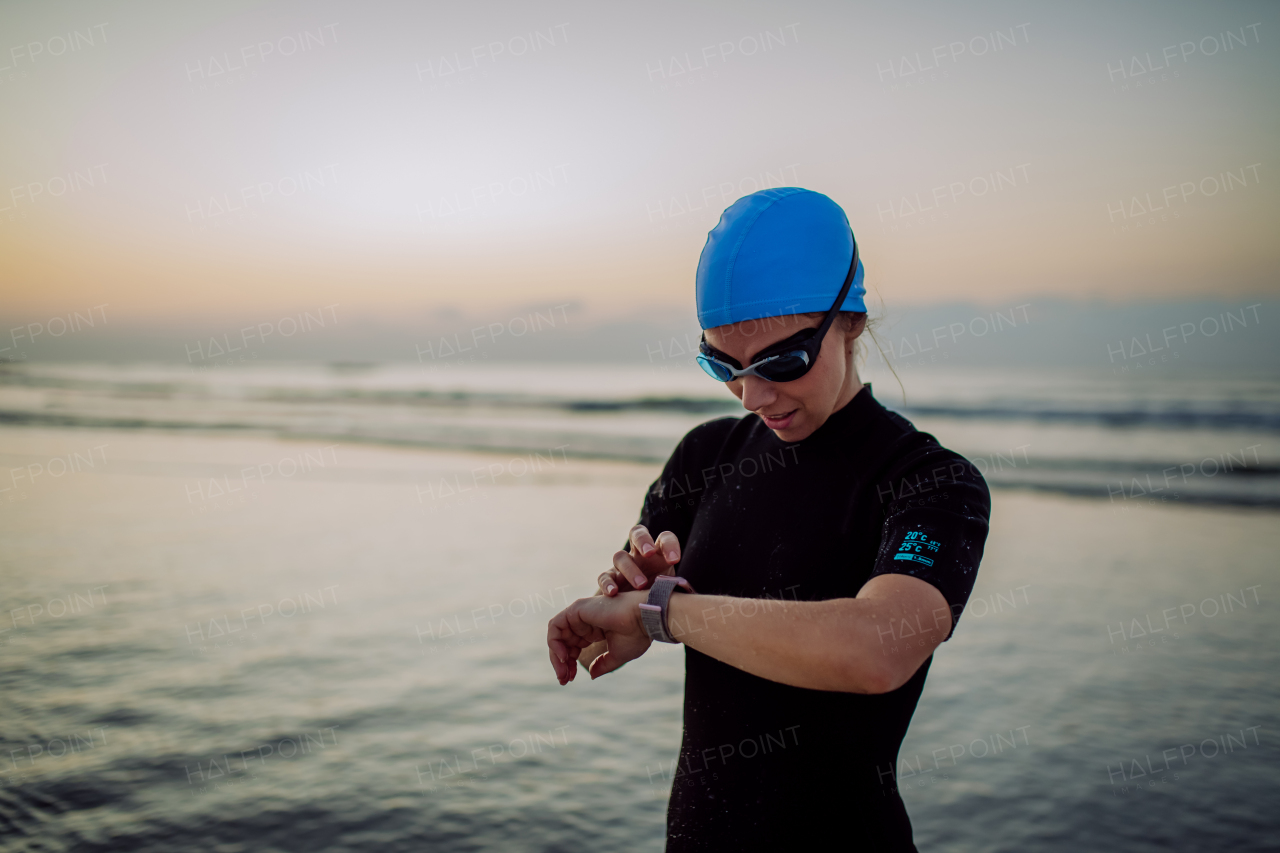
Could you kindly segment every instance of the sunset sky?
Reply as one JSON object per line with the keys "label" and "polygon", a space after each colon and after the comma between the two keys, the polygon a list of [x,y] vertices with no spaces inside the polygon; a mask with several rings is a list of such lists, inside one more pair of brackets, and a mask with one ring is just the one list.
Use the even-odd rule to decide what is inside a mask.
{"label": "sunset sky", "polygon": [[4,318],[23,321],[108,303],[113,317],[145,322],[314,309],[332,302],[370,318],[570,301],[601,312],[689,311],[698,252],[721,210],[739,196],[765,186],[798,185],[826,193],[844,207],[859,239],[872,296],[890,304],[1084,297],[1128,301],[1271,294],[1278,287],[1280,7],[1273,3],[1189,4],[714,3],[266,3],[168,4],[9,3],[0,8],[0,284]]}

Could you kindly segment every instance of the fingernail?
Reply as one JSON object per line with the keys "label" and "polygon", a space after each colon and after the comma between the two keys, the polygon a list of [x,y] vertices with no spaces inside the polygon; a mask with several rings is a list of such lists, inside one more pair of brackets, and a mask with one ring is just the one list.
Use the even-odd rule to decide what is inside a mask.
{"label": "fingernail", "polygon": [[606,593],[611,594],[615,592],[616,588],[613,584],[608,584],[606,587]]}
{"label": "fingernail", "polygon": [[637,576],[634,581],[636,587],[638,588],[643,586],[645,582],[645,578],[642,576]]}
{"label": "fingernail", "polygon": [[668,551],[666,556],[669,562],[675,562],[678,558],[677,552],[673,551]]}

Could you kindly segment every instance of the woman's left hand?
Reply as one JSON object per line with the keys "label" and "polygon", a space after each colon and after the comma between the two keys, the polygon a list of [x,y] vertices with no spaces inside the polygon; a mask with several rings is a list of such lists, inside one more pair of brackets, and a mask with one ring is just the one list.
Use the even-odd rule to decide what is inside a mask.
{"label": "woman's left hand", "polygon": [[548,628],[548,643],[551,662],[561,685],[573,680],[577,670],[577,658],[582,649],[603,639],[607,644],[607,651],[591,663],[590,674],[593,679],[612,671],[643,654],[652,643],[640,620],[639,604],[647,599],[648,591],[631,591],[612,596],[596,596],[577,600],[550,620]]}

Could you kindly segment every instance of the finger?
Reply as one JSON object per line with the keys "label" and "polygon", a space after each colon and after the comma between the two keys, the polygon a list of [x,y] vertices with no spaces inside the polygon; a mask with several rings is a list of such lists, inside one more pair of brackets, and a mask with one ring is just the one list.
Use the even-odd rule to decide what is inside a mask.
{"label": "finger", "polygon": [[558,681],[562,685],[567,683],[570,666],[560,659],[556,650],[549,648],[549,656]]}
{"label": "finger", "polygon": [[558,680],[561,685],[565,684],[569,678],[569,674],[574,667],[572,660],[573,655],[569,648],[559,639],[549,639],[548,644],[549,656]]}
{"label": "finger", "polygon": [[558,670],[563,668],[567,663],[571,655],[571,651],[565,643],[559,639],[552,639],[548,641],[548,647],[550,652],[556,660],[558,666]]}
{"label": "finger", "polygon": [[[580,648],[604,638],[603,632],[597,627],[589,623],[583,619],[578,601],[563,612],[570,635],[566,639],[573,647]],[[580,601],[590,602],[589,598]]]}
{"label": "finger", "polygon": [[563,668],[556,656],[556,651],[549,649],[549,657],[559,683],[563,686],[566,682],[566,677],[564,673]]}
{"label": "finger", "polygon": [[598,578],[598,584],[600,592],[605,595],[610,596],[616,595],[620,588],[618,584],[617,576],[615,570],[610,570],[601,574]]}
{"label": "finger", "polygon": [[611,581],[617,585],[617,592],[632,591],[635,589],[633,582],[619,570],[615,568],[611,568],[606,573]]}
{"label": "finger", "polygon": [[565,649],[561,637],[567,628],[564,611],[551,618],[548,623],[547,643],[550,649],[559,662],[564,663]]}
{"label": "finger", "polygon": [[631,586],[638,590],[644,588],[647,583],[647,576],[628,552],[620,550],[614,554],[613,559],[614,568],[630,581]]}
{"label": "finger", "polygon": [[629,538],[633,551],[646,558],[656,552],[654,541],[646,527],[642,525],[636,525],[631,530],[629,534]]}
{"label": "finger", "polygon": [[593,680],[603,675],[613,671],[623,666],[627,661],[620,658],[619,656],[606,651],[606,652],[595,659],[590,666],[589,673]]}
{"label": "finger", "polygon": [[681,550],[678,538],[675,534],[669,531],[664,531],[658,536],[657,547],[670,567],[681,560]]}

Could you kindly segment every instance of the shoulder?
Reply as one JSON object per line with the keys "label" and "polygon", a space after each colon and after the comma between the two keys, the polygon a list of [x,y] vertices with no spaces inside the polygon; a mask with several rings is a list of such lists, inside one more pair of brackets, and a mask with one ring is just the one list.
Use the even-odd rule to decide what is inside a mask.
{"label": "shoulder", "polygon": [[733,416],[723,416],[700,424],[692,428],[684,437],[681,442],[682,445],[699,445],[726,441],[734,428],[743,425],[744,418]]}
{"label": "shoulder", "polygon": [[984,478],[976,466],[962,455],[943,446],[929,433],[915,432],[900,443],[877,483],[877,492],[881,502],[888,505],[888,514],[892,515],[907,509],[929,507],[957,513],[985,522],[990,516],[990,492]]}
{"label": "shoulder", "polygon": [[687,466],[700,460],[717,457],[736,432],[741,431],[743,418],[731,416],[724,416],[705,422],[694,427],[686,433],[677,446],[672,457]]}
{"label": "shoulder", "polygon": [[990,496],[988,487],[979,469],[962,455],[944,446],[930,433],[919,431],[904,417],[880,406],[878,421],[878,443],[883,450],[883,462],[875,479],[881,502],[893,505],[895,511],[911,506],[932,505],[985,519],[989,517]]}

